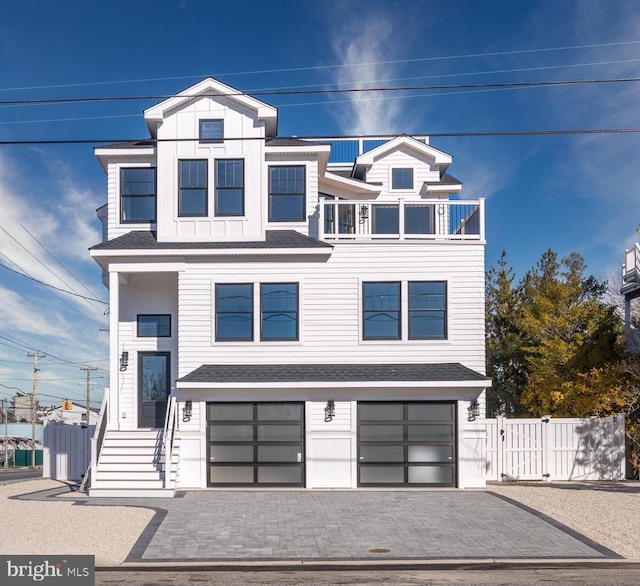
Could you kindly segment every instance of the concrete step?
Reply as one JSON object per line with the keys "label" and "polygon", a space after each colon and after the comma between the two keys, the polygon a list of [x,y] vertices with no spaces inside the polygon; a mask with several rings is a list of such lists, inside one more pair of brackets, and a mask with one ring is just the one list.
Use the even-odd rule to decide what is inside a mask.
{"label": "concrete step", "polygon": [[96,482],[100,484],[107,481],[112,481],[125,482],[127,487],[132,483],[129,481],[139,481],[152,482],[159,481],[162,485],[163,476],[164,474],[156,470],[141,471],[105,470],[99,469],[96,474]]}
{"label": "concrete step", "polygon": [[163,464],[155,464],[151,462],[126,462],[122,461],[116,462],[107,462],[101,461],[98,469],[98,473],[107,472],[161,472],[165,469]]}
{"label": "concrete step", "polygon": [[98,477],[92,482],[92,488],[126,489],[164,489],[164,482],[161,478],[149,479],[102,479]]}
{"label": "concrete step", "polygon": [[100,498],[121,497],[130,498],[134,497],[143,498],[171,498],[175,496],[175,490],[162,488],[163,489],[143,489],[90,487],[89,492],[89,496],[92,498]]}

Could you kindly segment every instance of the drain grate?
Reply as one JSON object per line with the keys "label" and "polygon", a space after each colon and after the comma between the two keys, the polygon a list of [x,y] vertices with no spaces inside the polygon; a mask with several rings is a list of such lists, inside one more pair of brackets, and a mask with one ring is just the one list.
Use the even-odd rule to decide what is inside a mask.
{"label": "drain grate", "polygon": [[390,552],[390,549],[382,548],[371,548],[373,549],[369,549],[369,553],[381,554]]}

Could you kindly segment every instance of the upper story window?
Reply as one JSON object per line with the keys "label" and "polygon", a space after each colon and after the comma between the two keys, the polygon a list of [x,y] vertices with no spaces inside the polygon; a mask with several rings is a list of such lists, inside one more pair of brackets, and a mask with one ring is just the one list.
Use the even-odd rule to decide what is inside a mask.
{"label": "upper story window", "polygon": [[220,119],[210,119],[206,120],[200,120],[199,125],[199,141],[202,143],[218,143],[223,142],[224,134],[224,120]]}
{"label": "upper story window", "polygon": [[208,212],[207,165],[207,160],[181,160],[178,162],[179,168],[179,216],[207,216]]}
{"label": "upper story window", "polygon": [[146,222],[156,222],[156,168],[146,168],[121,168],[121,182],[120,186],[121,202],[121,223]]}
{"label": "upper story window", "polygon": [[446,317],[446,282],[409,282],[409,339],[443,339],[447,338]]}
{"label": "upper story window", "polygon": [[306,197],[305,178],[305,166],[271,166],[269,170],[269,221],[275,222],[280,221],[305,221],[305,201]]}
{"label": "upper story window", "polygon": [[216,341],[253,341],[253,284],[216,284],[216,312]]}
{"label": "upper story window", "polygon": [[392,168],[392,189],[397,190],[409,190],[414,188],[413,172],[413,168]]}
{"label": "upper story window", "polygon": [[240,216],[244,215],[244,162],[241,158],[236,160],[216,160],[216,167],[215,216]]}
{"label": "upper story window", "polygon": [[278,283],[276,284],[261,284],[261,340],[298,340],[298,316],[299,308],[298,295],[298,283]]}
{"label": "upper story window", "polygon": [[137,337],[171,337],[171,316],[168,314],[145,314],[137,316]]}
{"label": "upper story window", "polygon": [[372,282],[363,284],[363,340],[400,339],[400,282]]}

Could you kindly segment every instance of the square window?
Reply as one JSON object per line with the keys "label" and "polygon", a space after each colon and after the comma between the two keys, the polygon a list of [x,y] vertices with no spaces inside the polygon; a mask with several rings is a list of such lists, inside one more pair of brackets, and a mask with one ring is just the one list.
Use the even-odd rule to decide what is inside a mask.
{"label": "square window", "polygon": [[375,282],[363,284],[363,340],[400,339],[400,282]]}
{"label": "square window", "polygon": [[275,166],[269,168],[269,221],[275,222],[280,221],[305,221],[305,200],[306,196],[305,175],[305,166]]}
{"label": "square window", "polygon": [[240,159],[235,160],[216,160],[216,167],[215,216],[240,216],[244,215],[244,160]]}
{"label": "square window", "polygon": [[409,282],[409,339],[446,339],[447,335],[446,318],[446,282]]}
{"label": "square window", "polygon": [[168,314],[150,314],[146,315],[137,315],[137,337],[171,337],[171,316]]}
{"label": "square window", "polygon": [[209,120],[200,120],[199,127],[199,140],[203,143],[219,143],[223,142],[224,134],[224,120],[220,119],[213,119]]}
{"label": "square window", "polygon": [[286,283],[284,284],[261,284],[261,340],[298,340],[298,283]]}
{"label": "square window", "polygon": [[208,207],[207,202],[208,198],[207,181],[207,160],[182,160],[178,162],[179,164],[179,216],[206,216]]}
{"label": "square window", "polygon": [[392,168],[392,189],[401,189],[406,190],[413,189],[413,168]]}
{"label": "square window", "polygon": [[120,194],[121,198],[121,223],[145,222],[156,222],[156,168],[121,168]]}
{"label": "square window", "polygon": [[253,341],[253,284],[216,284],[216,341]]}

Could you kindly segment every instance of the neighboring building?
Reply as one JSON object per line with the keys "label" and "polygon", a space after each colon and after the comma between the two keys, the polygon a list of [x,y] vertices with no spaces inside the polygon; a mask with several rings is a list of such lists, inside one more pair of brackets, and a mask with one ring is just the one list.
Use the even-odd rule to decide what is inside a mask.
{"label": "neighboring building", "polygon": [[624,312],[625,316],[625,330],[627,347],[628,351],[635,353],[640,352],[640,337],[638,334],[637,324],[634,324],[632,308],[632,302],[640,296],[640,244],[636,243],[633,247],[625,251],[625,262],[622,268],[622,282],[621,293],[624,297],[625,308]]}
{"label": "neighboring building", "polygon": [[[74,425],[79,424],[87,424],[87,411],[86,406],[69,401],[71,405],[71,409],[64,409],[62,406],[54,408],[47,412],[43,417],[45,423],[57,422]],[[99,411],[92,408],[89,409],[89,425],[96,425],[98,421]]]}
{"label": "neighboring building", "polygon": [[212,79],[207,79],[143,112],[152,139],[95,148],[96,155],[107,176],[108,202],[99,211],[106,240],[90,249],[110,290],[111,389],[106,399],[104,442],[98,435],[91,495],[172,494],[176,488],[261,487],[352,488],[378,486],[415,486],[481,487],[485,485],[485,428],[476,418],[484,415],[484,391],[491,381],[484,376],[484,200],[458,200],[462,184],[446,173],[453,157],[428,144],[427,137],[307,140],[277,137],[277,109]]}
{"label": "neighboring building", "polygon": [[34,396],[30,394],[26,395],[15,395],[13,399],[14,407],[14,417],[17,422],[32,422],[36,413]]}

